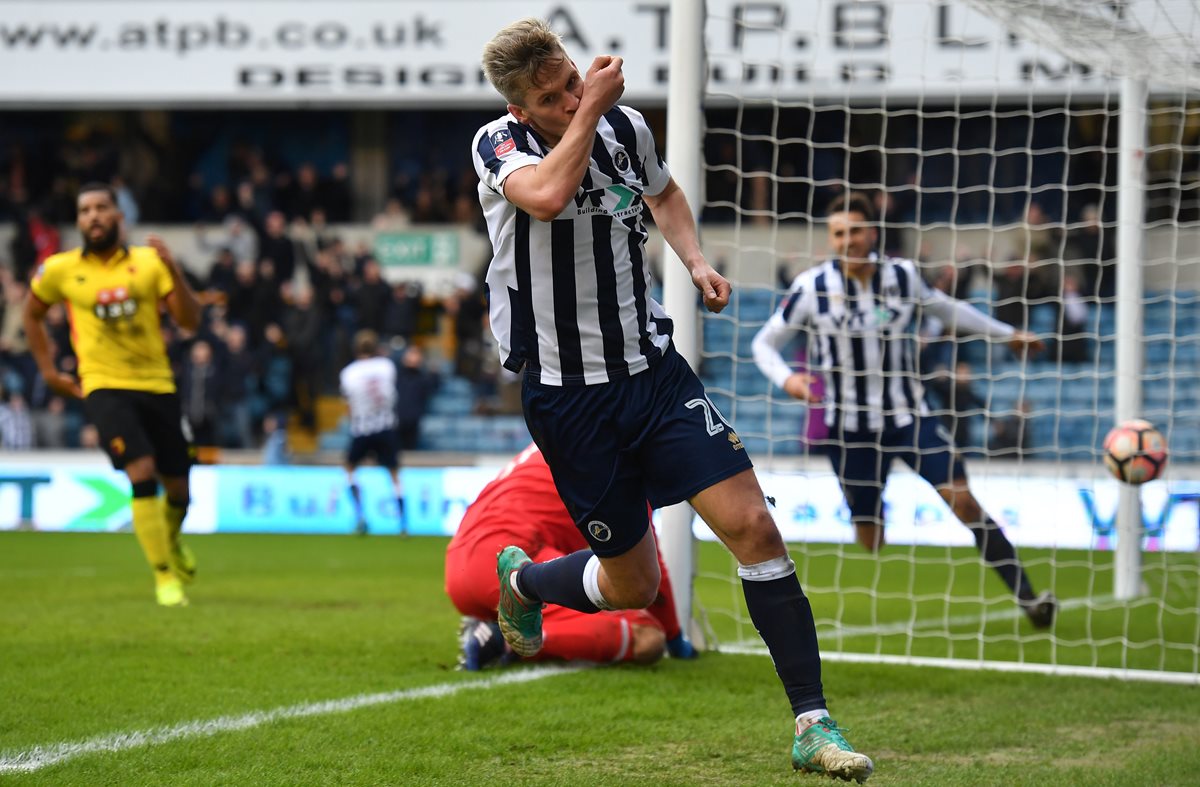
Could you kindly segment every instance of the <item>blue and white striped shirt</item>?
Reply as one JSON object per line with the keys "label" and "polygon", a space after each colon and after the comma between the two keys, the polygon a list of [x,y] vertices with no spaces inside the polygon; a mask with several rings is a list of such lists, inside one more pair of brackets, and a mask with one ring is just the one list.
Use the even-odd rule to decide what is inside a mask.
{"label": "blue and white striped shirt", "polygon": [[1014,329],[925,284],[913,260],[872,256],[876,264],[872,278],[864,283],[844,275],[840,261],[831,259],[797,275],[782,303],[753,340],[754,360],[764,375],[781,388],[793,372],[779,351],[799,329],[808,334],[808,361],[811,371],[826,376],[826,424],[833,428],[839,424],[847,432],[878,431],[909,425],[915,416],[929,413],[915,359],[915,327],[923,312],[938,317],[956,334],[976,334],[991,338],[1010,338]]}
{"label": "blue and white striped shirt", "polygon": [[539,383],[560,386],[591,385],[624,378],[647,369],[667,349],[672,327],[664,308],[650,297],[651,276],[644,248],[647,234],[643,221],[644,195],[656,196],[666,188],[671,177],[640,112],[616,105],[598,123],[589,167],[576,194],[558,217],[548,222],[538,221],[504,197],[505,178],[520,168],[539,164],[552,148],[533,130],[509,114],[482,127],[473,139],[472,157],[480,181],[478,191],[495,253],[487,275],[491,322],[503,365],[513,372],[524,368]]}

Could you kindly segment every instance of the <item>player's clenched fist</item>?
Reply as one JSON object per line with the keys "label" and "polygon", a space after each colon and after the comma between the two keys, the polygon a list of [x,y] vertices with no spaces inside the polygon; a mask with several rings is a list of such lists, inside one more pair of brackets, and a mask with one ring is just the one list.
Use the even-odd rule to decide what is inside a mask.
{"label": "player's clenched fist", "polygon": [[623,60],[620,56],[600,55],[595,58],[585,77],[583,100],[593,102],[605,113],[619,100],[624,90]]}

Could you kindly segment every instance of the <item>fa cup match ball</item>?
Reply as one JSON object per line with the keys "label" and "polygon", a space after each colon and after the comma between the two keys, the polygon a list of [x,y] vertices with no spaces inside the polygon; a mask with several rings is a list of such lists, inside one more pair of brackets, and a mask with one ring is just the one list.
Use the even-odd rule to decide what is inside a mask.
{"label": "fa cup match ball", "polygon": [[1117,479],[1130,484],[1139,485],[1158,478],[1166,466],[1168,455],[1166,440],[1152,424],[1144,420],[1134,419],[1119,424],[1110,431],[1103,442],[1104,462],[1108,469]]}

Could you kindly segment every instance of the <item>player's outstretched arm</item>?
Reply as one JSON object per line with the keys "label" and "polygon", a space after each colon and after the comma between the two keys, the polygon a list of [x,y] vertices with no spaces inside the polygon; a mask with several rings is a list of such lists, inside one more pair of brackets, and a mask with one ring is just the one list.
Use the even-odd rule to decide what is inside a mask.
{"label": "player's outstretched arm", "polygon": [[170,274],[173,284],[172,290],[166,297],[167,306],[175,322],[184,330],[195,331],[200,325],[202,309],[198,298],[187,282],[171,252],[161,237],[150,234],[147,238],[147,244],[155,249]]}
{"label": "player's outstretched arm", "polygon": [[509,175],[504,182],[504,195],[507,200],[540,221],[551,221],[559,215],[576,193],[588,168],[597,126],[601,117],[612,108],[625,89],[621,57],[602,55],[595,59],[585,78],[583,93],[574,115],[561,140],[539,164],[521,168]]}
{"label": "player's outstretched arm", "polygon": [[679,257],[691,275],[693,283],[702,296],[706,308],[713,313],[721,312],[728,303],[732,290],[731,284],[708,264],[700,248],[694,217],[683,191],[672,177],[662,192],[656,195],[644,195],[644,199],[654,218],[655,223],[667,242]]}
{"label": "player's outstretched arm", "polygon": [[974,334],[1004,340],[1015,352],[1022,353],[1028,351],[1036,353],[1044,349],[1044,343],[1034,334],[1016,329],[981,312],[969,303],[953,298],[938,290],[922,285],[926,288],[921,303],[929,313],[940,319],[958,335]]}
{"label": "player's outstretched arm", "polygon": [[49,388],[59,395],[78,399],[83,397],[81,386],[76,378],[57,369],[51,351],[51,341],[44,322],[49,307],[31,293],[26,296],[23,312],[23,325],[28,346],[40,372]]}

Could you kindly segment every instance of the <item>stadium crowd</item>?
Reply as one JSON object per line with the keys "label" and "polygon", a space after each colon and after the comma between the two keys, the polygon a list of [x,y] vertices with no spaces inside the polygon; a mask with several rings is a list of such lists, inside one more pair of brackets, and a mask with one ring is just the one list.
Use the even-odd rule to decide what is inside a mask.
{"label": "stadium crowd", "polygon": [[[488,342],[481,270],[463,276],[454,295],[434,299],[413,282],[388,283],[367,243],[348,244],[332,227],[348,221],[367,223],[377,231],[399,231],[411,225],[446,223],[482,228],[474,175],[458,148],[394,154],[385,206],[372,217],[355,198],[345,134],[321,133],[342,140],[325,148],[325,160],[305,160],[266,145],[232,141],[193,153],[184,172],[162,133],[146,115],[114,127],[78,123],[59,128],[57,149],[11,135],[0,153],[0,220],[12,226],[11,242],[0,253],[0,448],[84,446],[94,439],[77,404],[52,395],[40,380],[21,335],[20,308],[32,270],[49,255],[74,245],[74,189],[82,182],[99,179],[113,184],[128,227],[147,221],[195,223],[198,246],[210,257],[206,275],[193,282],[205,301],[205,323],[194,335],[166,329],[184,406],[201,443],[233,448],[256,447],[292,414],[302,426],[312,427],[317,397],[336,394],[337,371],[351,359],[350,338],[360,328],[375,330],[400,363],[409,444],[440,372],[464,376],[475,386],[479,412],[514,411],[511,400],[496,395],[499,370]],[[1087,362],[1096,350],[1084,331],[1097,304],[1113,295],[1114,235],[1097,205],[1034,200],[1021,216],[993,216],[1023,227],[1027,238],[1008,259],[988,260],[982,250],[961,246],[952,261],[939,265],[925,249],[917,255],[933,286],[961,298],[988,293],[995,317],[1020,328],[1030,327],[1034,311],[1050,312],[1060,338],[1051,351],[1064,362]],[[742,138],[710,133],[706,220],[720,222],[741,214],[753,223],[776,214],[786,220],[820,208],[834,193],[823,187],[768,188],[768,179],[751,177],[744,188],[731,181],[733,168],[720,162],[739,162],[743,171],[767,154]],[[977,403],[970,386],[978,354],[954,354],[944,326],[929,318],[920,327],[922,367],[930,377],[933,400],[949,417]],[[915,176],[876,194],[884,252],[901,253],[913,225],[933,218],[940,204],[929,184]],[[811,166],[782,157],[780,166],[794,174],[846,173],[859,182],[882,182],[884,174],[877,149],[857,153],[814,145]],[[58,306],[49,314],[59,367],[69,372],[74,365],[66,316]],[[419,347],[448,348],[453,363],[423,358]],[[995,420],[996,445],[1009,445],[1014,425]],[[813,122],[818,138],[842,122],[833,116]],[[1072,166],[1069,178],[1089,183],[1096,179]],[[905,170],[889,158],[888,179]],[[1070,196],[1103,196],[1079,189],[1067,189]],[[928,167],[921,177],[935,180],[937,167]],[[794,215],[784,203],[807,207]],[[954,215],[970,222],[982,215]]]}

